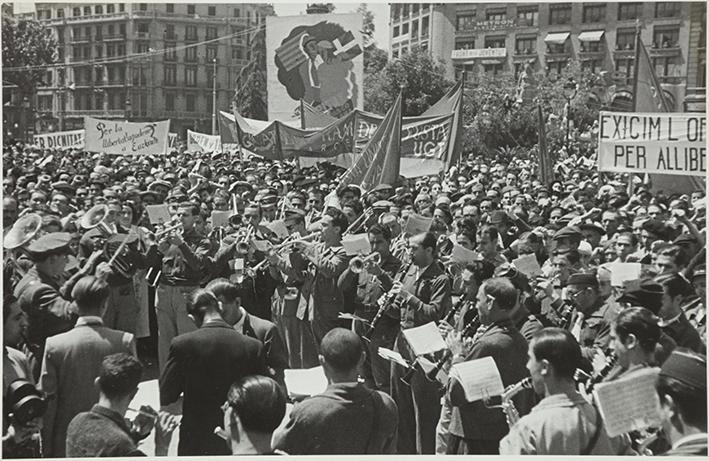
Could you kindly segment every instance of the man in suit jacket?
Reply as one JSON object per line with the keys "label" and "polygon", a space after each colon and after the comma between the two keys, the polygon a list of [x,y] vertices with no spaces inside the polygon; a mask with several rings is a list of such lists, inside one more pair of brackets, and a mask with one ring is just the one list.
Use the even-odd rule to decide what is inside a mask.
{"label": "man in suit jacket", "polygon": [[[511,321],[511,316],[516,304],[518,292],[507,278],[494,278],[487,281],[478,289],[477,304],[481,326],[474,338],[472,347],[467,354],[462,353],[461,341],[452,341],[453,363],[472,360],[492,356],[500,373],[503,384],[508,386],[516,383],[530,374],[526,368],[527,352],[527,342]],[[508,431],[508,426],[504,413],[498,408],[487,408],[482,401],[466,402],[463,388],[458,380],[450,379],[445,398],[445,405],[451,408],[447,454],[497,454],[499,442]],[[515,405],[520,414],[525,414],[531,407],[531,393],[514,398]]]}
{"label": "man in suit jacket", "polygon": [[229,451],[225,441],[214,434],[214,429],[223,423],[221,405],[225,402],[228,390],[232,383],[246,376],[254,374],[266,374],[263,345],[257,340],[236,332],[233,327],[223,320],[219,300],[209,291],[200,289],[195,292],[187,312],[200,329],[176,337],[172,340],[165,368],[160,378],[160,400],[163,407],[175,403],[183,394],[183,407],[178,455],[227,455]]}
{"label": "man in suit jacket", "polygon": [[250,337],[258,340],[263,344],[266,364],[268,368],[269,375],[285,389],[284,370],[289,367],[288,354],[279,331],[274,323],[260,318],[247,312],[243,306],[239,306],[238,301],[239,288],[224,278],[212,280],[205,288],[214,294],[222,305],[222,317],[228,324],[233,326],[236,331]]}
{"label": "man in suit jacket", "polygon": [[48,397],[48,408],[45,414],[43,435],[45,456],[54,457],[65,457],[65,444],[68,424],[77,414],[90,410],[98,400],[99,393],[94,381],[99,374],[104,356],[122,352],[136,354],[133,334],[110,329],[103,326],[101,315],[109,294],[109,285],[101,278],[87,276],[78,281],[72,292],[72,296],[78,308],[79,317],[74,328],[67,332],[48,338],[46,344],[39,383],[39,387]]}

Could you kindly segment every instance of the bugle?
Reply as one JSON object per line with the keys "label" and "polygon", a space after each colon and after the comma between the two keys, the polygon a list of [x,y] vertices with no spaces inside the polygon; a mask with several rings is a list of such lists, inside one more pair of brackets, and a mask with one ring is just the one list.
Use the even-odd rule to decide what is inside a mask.
{"label": "bugle", "polygon": [[167,227],[160,231],[155,234],[155,238],[158,238],[168,233],[173,232],[177,230],[182,227],[182,223],[177,223],[177,224],[170,226]]}
{"label": "bugle", "polygon": [[381,256],[378,252],[374,252],[369,255],[365,257],[358,256],[351,259],[349,263],[349,269],[354,273],[358,274],[362,272],[367,264],[370,263],[376,265],[381,264]]}

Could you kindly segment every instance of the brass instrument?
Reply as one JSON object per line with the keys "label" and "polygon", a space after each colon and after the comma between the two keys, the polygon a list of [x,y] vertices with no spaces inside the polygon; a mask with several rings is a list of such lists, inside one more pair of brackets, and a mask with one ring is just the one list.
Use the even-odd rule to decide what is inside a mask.
{"label": "brass instrument", "polygon": [[41,230],[42,223],[42,219],[40,215],[35,213],[30,213],[19,218],[5,236],[3,242],[3,248],[7,250],[12,250],[20,248],[28,244],[37,237]]}
{"label": "brass instrument", "polygon": [[520,418],[519,414],[512,400],[513,397],[519,393],[527,389],[532,389],[532,381],[530,377],[527,377],[517,383],[507,387],[502,395],[502,402],[501,406],[503,411],[505,412],[507,422],[509,427],[514,426]]}
{"label": "brass instrument", "polygon": [[366,223],[373,213],[374,212],[373,208],[369,207],[343,232],[343,236],[351,233],[355,233],[355,231],[359,229],[362,225]]}
{"label": "brass instrument", "polygon": [[170,226],[165,227],[164,229],[160,231],[155,234],[155,237],[158,238],[166,234],[171,233],[176,231],[182,227],[182,223],[177,223],[177,224]]}
{"label": "brass instrument", "polygon": [[374,252],[365,257],[357,256],[351,259],[349,263],[349,268],[352,272],[357,274],[361,273],[364,269],[366,264],[370,263],[376,265],[381,264],[381,256],[378,252]]}
{"label": "brass instrument", "polygon": [[[307,242],[311,240],[320,236],[321,231],[317,231],[306,235],[306,236],[299,238],[295,238],[298,234],[291,235],[287,238],[281,243],[270,248],[270,251],[276,253],[288,248],[293,245],[300,242]],[[259,263],[250,269],[255,272],[256,272],[270,262],[267,258],[259,262]]]}
{"label": "brass instrument", "polygon": [[108,205],[100,204],[94,206],[85,213],[81,218],[79,222],[81,228],[88,230],[95,228],[100,232],[102,236],[107,238],[114,234],[105,221],[108,214]]}
{"label": "brass instrument", "polygon": [[207,178],[202,175],[195,173],[190,173],[189,175],[190,177],[205,181],[206,182],[210,185],[217,188],[224,188],[224,186],[220,184],[213,181],[208,180]]}

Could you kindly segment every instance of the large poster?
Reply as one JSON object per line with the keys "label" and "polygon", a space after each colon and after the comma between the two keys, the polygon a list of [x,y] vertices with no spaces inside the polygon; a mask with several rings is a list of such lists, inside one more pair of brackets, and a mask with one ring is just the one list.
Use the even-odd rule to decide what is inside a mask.
{"label": "large poster", "polygon": [[57,132],[34,135],[33,138],[33,143],[42,149],[69,148],[69,147],[82,148],[84,147],[85,130],[81,129],[82,130],[77,130]]}
{"label": "large poster", "polygon": [[267,73],[268,110],[269,120],[288,120],[296,117],[302,100],[321,111],[337,118],[343,117],[354,109],[362,109],[363,94],[362,18],[359,13],[347,14],[304,15],[281,17],[268,16],[266,24]]}
{"label": "large poster", "polygon": [[599,127],[599,171],[635,173],[654,173],[704,177],[706,173],[706,116],[702,114],[678,113],[621,113],[601,112]]}
{"label": "large poster", "polygon": [[86,150],[92,152],[104,152],[115,155],[137,155],[166,154],[168,150],[169,121],[147,122],[140,123],[97,119],[90,117],[85,117],[86,143]]}

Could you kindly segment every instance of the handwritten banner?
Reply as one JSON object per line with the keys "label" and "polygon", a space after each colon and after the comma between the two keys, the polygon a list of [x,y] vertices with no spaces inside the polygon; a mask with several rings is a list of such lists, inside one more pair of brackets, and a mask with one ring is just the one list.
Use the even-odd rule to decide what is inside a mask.
{"label": "handwritten banner", "polygon": [[82,130],[77,130],[39,134],[33,136],[33,143],[42,149],[65,148],[71,147],[82,148],[84,147],[85,130],[81,129]]}
{"label": "handwritten banner", "polygon": [[704,177],[706,173],[706,116],[702,114],[678,113],[658,113],[654,114],[601,112],[599,122],[599,171],[635,173],[653,173]]}
{"label": "handwritten banner", "polygon": [[86,150],[92,152],[104,152],[114,155],[137,155],[166,154],[168,150],[169,128],[169,121],[146,122],[142,123],[96,119],[91,117],[85,117],[86,143]]}
{"label": "handwritten banner", "polygon": [[216,152],[218,153],[222,151],[221,146],[221,139],[219,135],[209,135],[189,130],[187,130],[187,152]]}

